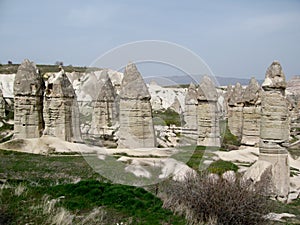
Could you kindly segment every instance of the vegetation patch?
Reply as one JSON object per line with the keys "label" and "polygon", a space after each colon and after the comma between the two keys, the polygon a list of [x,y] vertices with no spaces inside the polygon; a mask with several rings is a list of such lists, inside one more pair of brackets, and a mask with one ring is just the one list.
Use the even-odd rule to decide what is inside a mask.
{"label": "vegetation patch", "polygon": [[230,132],[228,125],[228,121],[226,120],[222,120],[224,121],[220,121],[220,128],[222,140],[221,147],[228,150],[235,149],[239,146],[241,145],[240,140]]}
{"label": "vegetation patch", "polygon": [[116,224],[121,222],[128,224],[174,224],[183,225],[187,223],[184,218],[180,216],[174,216],[172,212],[162,207],[162,201],[150,193],[141,188],[123,185],[112,184],[91,169],[82,156],[46,156],[0,150],[0,180],[3,182],[0,185],[0,224]]}
{"label": "vegetation patch", "polygon": [[153,121],[154,125],[159,125],[166,126],[175,125],[179,127],[182,126],[182,122],[183,122],[180,115],[176,112],[170,108],[169,108],[165,110],[161,110],[153,111]]}
{"label": "vegetation patch", "polygon": [[254,190],[250,186],[243,182],[238,177],[233,181],[228,181],[222,178],[216,179],[205,173],[199,174],[189,174],[184,182],[177,182],[171,181],[165,185],[163,190],[164,196],[164,206],[176,212],[180,215],[184,215],[188,222],[188,224],[211,224],[234,225],[271,224],[263,216],[271,212],[271,201],[264,194],[264,188],[258,188]]}
{"label": "vegetation patch", "polygon": [[215,161],[210,164],[207,170],[211,173],[216,173],[214,174],[222,175],[224,172],[232,170],[232,171],[237,172],[238,170],[238,166],[233,163],[228,161],[218,160],[219,161]]}

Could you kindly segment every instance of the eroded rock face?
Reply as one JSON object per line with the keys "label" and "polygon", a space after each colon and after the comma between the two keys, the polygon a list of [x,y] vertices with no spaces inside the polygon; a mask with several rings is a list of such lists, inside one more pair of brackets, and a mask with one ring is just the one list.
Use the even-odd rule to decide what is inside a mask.
{"label": "eroded rock face", "polygon": [[195,140],[197,140],[198,132],[197,133],[198,126],[197,115],[198,101],[197,96],[198,98],[198,93],[196,87],[193,83],[191,83],[188,89],[187,93],[185,97],[185,104],[184,119],[185,123],[183,133],[184,131],[184,134],[191,137]]}
{"label": "eroded rock face", "polygon": [[101,84],[100,89],[97,100],[96,100],[93,105],[92,126],[91,130],[94,132],[91,134],[108,135],[112,135],[113,130],[114,132],[113,126],[116,124],[117,120],[117,109],[116,94],[110,78],[107,76],[105,81]]}
{"label": "eroded rock face", "polygon": [[44,106],[43,113],[44,117],[45,125],[44,135],[48,135],[58,137],[66,141],[80,141],[78,135],[80,134],[79,127],[79,112],[77,106],[76,95],[71,83],[61,67],[61,71],[59,73],[51,75],[46,83],[46,89],[44,99]]}
{"label": "eroded rock face", "polygon": [[215,86],[211,80],[208,76],[204,76],[202,81],[199,86],[198,91],[198,105],[197,110],[198,132],[198,136],[197,145],[210,146],[220,146],[220,137],[219,122],[217,106],[217,98],[218,100],[217,92]]}
{"label": "eroded rock face", "polygon": [[237,83],[233,89],[231,95],[230,94],[228,105],[229,105],[228,110],[228,126],[232,134],[236,136],[237,136],[240,140],[242,136],[243,122],[243,105],[244,107],[243,94],[244,92],[242,87],[240,83]]}
{"label": "eroded rock face", "polygon": [[261,103],[261,88],[259,84],[256,80],[255,78],[251,78],[249,84],[246,88],[244,92],[243,99],[244,103],[243,114],[243,119],[242,138],[241,142],[243,145],[258,146],[259,142],[260,131]]}
{"label": "eroded rock face", "polygon": [[35,64],[27,59],[25,59],[19,67],[17,73],[15,77],[14,86],[14,122],[15,120],[14,129],[14,138],[37,138],[41,136],[44,128],[42,108],[43,104],[44,83],[42,78]]}
{"label": "eroded rock face", "polygon": [[141,75],[133,63],[129,63],[125,68],[124,77],[122,82],[120,94],[119,115],[119,120],[120,126],[118,134],[119,139],[118,142],[118,148],[156,147],[156,143],[154,130],[152,118],[152,112],[151,105],[150,101],[151,97],[147,87]]}
{"label": "eroded rock face", "polygon": [[[260,153],[258,162],[261,161],[265,161],[271,163],[272,167],[271,185],[270,189],[274,195],[286,197],[288,195],[290,182],[289,179],[290,175],[288,157],[286,146],[288,145],[289,135],[289,129],[288,106],[287,100],[285,94],[286,85],[285,80],[285,76],[279,63],[275,60],[267,70],[265,80],[262,86],[263,90],[261,104],[261,116],[260,139],[259,149]],[[258,170],[258,174],[264,172]],[[249,169],[253,170],[255,165]]]}

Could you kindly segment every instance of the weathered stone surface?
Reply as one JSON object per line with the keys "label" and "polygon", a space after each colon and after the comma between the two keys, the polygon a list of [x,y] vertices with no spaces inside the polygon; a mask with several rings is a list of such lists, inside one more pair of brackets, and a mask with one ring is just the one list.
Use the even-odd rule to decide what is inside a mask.
{"label": "weathered stone surface", "polygon": [[278,153],[272,154],[268,154],[260,153],[258,161],[264,161],[268,162],[272,164],[272,172],[270,189],[275,195],[287,197],[289,192],[290,180],[289,175],[290,177],[290,172],[288,154],[276,154]]}
{"label": "weathered stone surface", "polygon": [[138,71],[136,67],[133,63],[129,63],[125,68],[124,77],[122,82],[120,94],[119,115],[119,120],[120,126],[118,134],[119,139],[118,142],[118,148],[127,148],[148,147],[152,147],[156,146],[155,136],[152,118],[152,112],[150,100],[151,97],[147,87],[143,80],[142,76]]}
{"label": "weathered stone surface", "polygon": [[242,138],[241,143],[244,145],[258,146],[259,142],[260,131],[261,105],[260,107],[261,101],[261,88],[259,84],[256,80],[255,78],[251,78],[249,84],[246,88],[244,92],[243,99],[245,105],[243,109],[243,121]]}
{"label": "weathered stone surface", "polygon": [[257,105],[261,103],[261,91],[262,91],[260,86],[256,79],[253,77],[252,77],[249,83],[249,84],[246,88],[243,94],[243,102],[246,106],[247,104],[251,105]]}
{"label": "weathered stone surface", "polygon": [[5,118],[5,108],[6,104],[5,100],[3,96],[2,87],[2,85],[0,85],[0,118]]}
{"label": "weathered stone surface", "polygon": [[229,103],[233,90],[232,85],[228,85],[226,91],[224,95],[224,106],[226,115],[228,115],[229,109]]}
{"label": "weathered stone surface", "polygon": [[229,107],[228,116],[228,127],[231,133],[240,139],[242,137],[243,123],[243,106],[232,106],[234,107]]}
{"label": "weathered stone surface", "polygon": [[[272,143],[278,142],[279,143],[287,142],[289,137],[289,127],[288,108],[287,101],[285,97],[280,90],[272,90],[274,91],[269,90],[264,92],[262,96],[262,108],[261,123],[262,123],[260,136],[263,140],[267,141],[268,140],[272,140]],[[264,149],[269,147],[260,146]]]}
{"label": "weathered stone surface", "polygon": [[14,138],[37,138],[41,136],[44,128],[43,119],[42,108],[43,104],[42,103],[44,87],[44,83],[35,64],[27,59],[25,59],[19,67],[17,73],[15,77],[14,86],[14,122]]}
{"label": "weathered stone surface", "polygon": [[236,83],[236,85],[235,85],[229,98],[229,106],[243,106],[244,102],[243,97],[244,92],[243,88],[240,83]]}
{"label": "weathered stone surface", "polygon": [[14,81],[14,95],[21,96],[42,96],[44,91],[44,83],[42,77],[41,77],[37,68],[34,62],[31,62],[27,59],[25,59],[19,67]]}
{"label": "weathered stone surface", "polygon": [[257,106],[253,105],[254,106],[245,106],[243,109],[243,122],[242,137],[241,144],[251,146],[258,146],[260,138],[260,129],[261,111],[261,107],[262,106],[258,105]]}
{"label": "weathered stone surface", "polygon": [[262,85],[262,86],[264,90],[275,89],[285,89],[287,85],[286,86],[285,76],[283,72],[282,68],[279,62],[274,60],[267,70],[265,77],[265,79]]}
{"label": "weathered stone surface", "polygon": [[196,87],[193,83],[191,83],[188,89],[185,99],[185,111],[184,113],[185,127],[191,129],[196,130],[198,129],[197,120],[197,108],[198,102],[197,97],[198,95]]}
{"label": "weathered stone surface", "polygon": [[125,67],[124,77],[122,81],[120,95],[122,99],[135,99],[150,100],[151,96],[145,83],[135,64],[131,63],[130,63]]}
{"label": "weathered stone surface", "polygon": [[183,113],[182,112],[182,108],[180,103],[177,97],[178,96],[176,96],[173,103],[170,107],[170,108],[179,114]]}
{"label": "weathered stone surface", "polygon": [[101,85],[97,100],[93,102],[93,109],[92,122],[91,126],[92,134],[107,135],[111,135],[114,130],[112,127],[116,124],[117,120],[116,95],[114,88],[111,81],[109,77],[107,76],[105,82]]}
{"label": "weathered stone surface", "polygon": [[250,169],[247,170],[243,176],[244,179],[252,182],[253,185],[259,185],[260,183],[264,183],[263,184],[268,191],[273,191],[270,189],[272,186],[272,163],[264,160],[259,160],[253,164]]}
{"label": "weathered stone surface", "polygon": [[198,91],[198,105],[197,110],[198,132],[198,137],[197,144],[205,146],[220,146],[220,137],[219,122],[217,106],[217,92],[215,86],[209,77],[204,76],[202,81],[199,86]]}
{"label": "weathered stone surface", "polygon": [[287,98],[289,107],[290,123],[290,132],[291,136],[295,137],[299,139],[300,139],[300,95],[288,95]]}
{"label": "weathered stone surface", "polygon": [[195,139],[195,145],[198,137],[198,132],[197,109],[198,102],[197,98],[198,94],[196,87],[193,83],[191,83],[188,89],[187,93],[185,97],[185,103],[184,120],[185,122],[183,130],[183,134],[191,138],[193,143]]}
{"label": "weathered stone surface", "polygon": [[[288,155],[286,148],[288,144],[289,132],[289,128],[288,107],[285,95],[285,86],[286,88],[285,78],[280,64],[275,60],[267,70],[265,80],[262,86],[263,90],[261,106],[261,117],[260,140],[259,149],[260,153],[258,162],[261,161],[266,161],[272,165],[272,172],[270,189],[274,195],[279,196],[288,197],[290,178]],[[254,170],[255,166],[251,166],[250,171]],[[261,170],[255,173],[263,173]]]}
{"label": "weathered stone surface", "polygon": [[243,89],[240,83],[237,83],[233,89],[231,95],[230,94],[228,105],[229,105],[228,112],[228,127],[232,134],[236,136],[240,139],[242,138],[243,122],[243,108],[244,104],[243,97]]}
{"label": "weathered stone surface", "polygon": [[198,91],[198,97],[197,95],[198,101],[205,101],[210,102],[208,101],[216,102],[218,97],[216,89],[214,84],[211,79],[207,76],[204,76],[199,86]]}
{"label": "weathered stone surface", "polygon": [[44,99],[44,106],[43,113],[44,117],[45,125],[44,135],[48,135],[58,137],[66,141],[78,141],[76,135],[78,135],[79,127],[79,122],[77,118],[76,119],[76,114],[79,113],[76,109],[76,95],[71,83],[64,72],[62,68],[59,73],[51,75],[46,83],[46,89]]}

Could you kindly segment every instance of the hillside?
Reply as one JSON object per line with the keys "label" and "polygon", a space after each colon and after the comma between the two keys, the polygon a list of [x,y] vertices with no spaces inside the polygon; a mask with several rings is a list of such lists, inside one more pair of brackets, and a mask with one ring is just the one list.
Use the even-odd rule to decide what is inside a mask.
{"label": "hillside", "polygon": [[[153,80],[158,84],[162,86],[172,86],[175,84],[182,85],[186,85],[191,83],[192,82],[199,82],[201,79],[202,75],[193,75],[193,77],[187,76],[162,76],[152,77],[148,80],[146,76],[145,81],[148,83]],[[248,84],[250,79],[242,78],[230,77],[226,77],[216,76],[216,80],[218,85],[222,86],[226,86],[230,84],[234,85],[238,82],[243,85],[247,85]],[[101,68],[95,68],[76,66],[69,65],[67,66],[63,66],[65,72],[81,72],[94,71],[101,70]],[[0,74],[12,74],[16,73],[18,68],[20,64],[0,64]],[[49,65],[37,64],[37,66],[41,73],[43,74],[47,72],[58,72],[59,70],[58,65]],[[259,83],[262,83],[262,80],[258,80]]]}

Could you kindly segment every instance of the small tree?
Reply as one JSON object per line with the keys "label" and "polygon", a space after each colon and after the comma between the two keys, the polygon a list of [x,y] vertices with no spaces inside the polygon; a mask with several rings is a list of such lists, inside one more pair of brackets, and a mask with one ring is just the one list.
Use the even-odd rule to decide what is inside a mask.
{"label": "small tree", "polygon": [[55,65],[62,66],[63,66],[63,62],[61,61],[57,61],[56,60]]}

